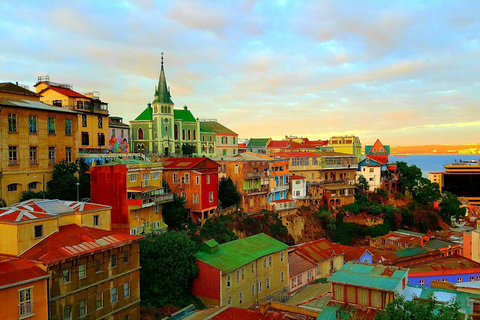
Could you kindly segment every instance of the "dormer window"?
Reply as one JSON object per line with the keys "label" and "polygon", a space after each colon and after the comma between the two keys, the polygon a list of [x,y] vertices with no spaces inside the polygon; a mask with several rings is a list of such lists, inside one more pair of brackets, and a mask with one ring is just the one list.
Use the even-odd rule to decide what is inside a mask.
{"label": "dormer window", "polygon": [[35,239],[43,237],[43,225],[38,225],[34,226],[34,235]]}

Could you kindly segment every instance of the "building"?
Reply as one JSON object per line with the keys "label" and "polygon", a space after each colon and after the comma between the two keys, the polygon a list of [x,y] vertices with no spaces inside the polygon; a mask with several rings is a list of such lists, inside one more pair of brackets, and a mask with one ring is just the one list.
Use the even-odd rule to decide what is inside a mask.
{"label": "building", "polygon": [[316,279],[316,269],[317,265],[305,258],[301,255],[296,253],[296,249],[290,249],[288,253],[289,275],[289,294],[293,294]]}
{"label": "building", "polygon": [[54,163],[64,160],[70,162],[75,161],[78,156],[78,112],[51,106],[40,102],[40,96],[20,86],[10,83],[0,83],[0,204],[2,199],[8,205],[19,202],[23,191],[32,191],[36,192],[45,191],[48,183],[51,179]]}
{"label": "building", "polygon": [[73,86],[69,84],[63,84],[51,82],[49,76],[41,76],[35,85],[37,94],[41,95],[40,101],[52,106],[68,110],[76,111],[78,116],[78,130],[73,131],[75,133],[79,132],[79,137],[80,141],[79,150],[82,153],[102,153],[107,151],[106,139],[109,133],[108,127],[109,123],[108,118],[108,104],[100,100],[99,92],[95,91],[83,94],[77,92],[73,90]]}
{"label": "building", "polygon": [[296,175],[290,175],[289,179],[291,184],[290,186],[292,199],[296,200],[297,199],[303,199],[306,195],[306,178],[302,176]]}
{"label": "building", "polygon": [[109,143],[110,151],[116,153],[126,153],[130,152],[130,125],[123,123],[123,118],[110,116],[109,118]]}
{"label": "building", "polygon": [[361,152],[362,146],[359,137],[353,136],[333,136],[329,139],[328,146],[333,148],[335,152],[337,152],[355,155],[357,157],[357,161],[360,161],[361,157]]}
{"label": "building", "polygon": [[480,184],[480,162],[473,163],[461,162],[456,162],[445,166],[445,172],[443,175],[443,185],[440,185],[443,192],[447,191],[466,199],[470,205],[480,205],[480,188],[478,187]]}
{"label": "building", "polygon": [[[107,318],[139,319],[140,300],[139,281],[139,241],[141,237],[110,232],[110,207],[91,203],[53,200],[31,200],[19,203],[14,206],[0,208],[0,233],[4,236],[0,242],[0,253],[32,261],[49,275],[48,288],[44,295],[48,297],[48,319],[76,319],[84,317],[99,319]],[[41,302],[42,294],[33,293]]]}
{"label": "building", "polygon": [[50,277],[49,274],[36,265],[31,261],[10,256],[0,255],[0,299],[5,307],[0,308],[0,319],[21,319],[28,318],[34,320],[42,320],[48,318],[48,300],[47,291],[48,293],[47,281]]}
{"label": "building", "polygon": [[216,156],[229,156],[238,154],[238,134],[219,123],[215,120],[201,120],[200,125],[201,131],[210,132],[214,132],[216,137]]}
{"label": "building", "polygon": [[102,165],[96,165],[90,168],[91,202],[112,206],[111,217],[111,227],[113,231],[124,232],[135,235],[159,233],[165,231],[167,227],[163,220],[162,209],[163,204],[173,200],[173,195],[165,191],[163,183],[163,168],[162,163],[128,159],[128,160],[121,159]]}
{"label": "building", "polygon": [[200,158],[169,158],[163,161],[164,171],[164,178],[173,193],[186,199],[185,207],[189,210],[191,219],[196,223],[202,223],[209,218],[211,218],[217,208],[218,202],[218,172],[219,164],[207,158],[204,157]]}
{"label": "building", "polygon": [[321,278],[325,278],[331,275],[343,266],[344,262],[344,258],[343,253],[337,253],[334,249],[332,245],[328,240],[324,239],[320,239],[308,242],[298,245],[294,246],[296,253],[316,265],[316,270],[315,279]]}
{"label": "building", "polygon": [[373,192],[377,189],[382,187],[382,185],[389,176],[388,159],[390,152],[390,146],[382,144],[378,138],[375,143],[371,146],[369,145],[365,146],[365,158],[359,162],[358,166],[358,170],[356,174],[356,182],[362,175],[368,183],[369,191]]}
{"label": "building", "polygon": [[268,172],[269,178],[269,182],[270,192],[268,196],[268,201],[271,209],[279,212],[282,214],[287,214],[292,210],[296,210],[296,201],[288,197],[289,187],[290,189],[289,176],[289,172],[288,161],[281,159],[276,159],[270,163],[270,167]]}
{"label": "building", "polygon": [[246,151],[249,152],[261,154],[267,154],[267,147],[271,140],[271,138],[250,138],[248,142],[246,147]]}
{"label": "building", "polygon": [[191,292],[196,296],[206,305],[222,306],[229,305],[234,307],[247,308],[263,302],[273,301],[282,301],[288,297],[288,246],[262,233],[252,236],[218,245],[213,239],[204,243],[197,254],[197,263],[200,271],[192,284]]}
{"label": "building", "polygon": [[442,172],[429,172],[428,174],[428,178],[432,183],[436,183],[440,186],[439,187],[440,192],[442,192],[442,188],[444,183],[443,181],[443,177],[444,173]]}
{"label": "building", "polygon": [[411,231],[400,229],[396,231],[392,231],[385,235],[373,238],[370,239],[370,246],[379,248],[390,247],[399,249],[406,248],[411,248],[417,246],[422,246],[427,243],[431,239],[428,235]]}
{"label": "building", "polygon": [[395,294],[401,294],[406,287],[408,279],[408,270],[390,266],[372,265],[348,262],[327,280],[331,283],[332,299],[333,302],[375,309],[384,309],[387,304],[393,300]]}
{"label": "building", "polygon": [[373,160],[384,164],[388,163],[389,159],[390,151],[390,146],[388,145],[383,145],[378,138],[373,145],[366,145],[365,148],[365,156]]}

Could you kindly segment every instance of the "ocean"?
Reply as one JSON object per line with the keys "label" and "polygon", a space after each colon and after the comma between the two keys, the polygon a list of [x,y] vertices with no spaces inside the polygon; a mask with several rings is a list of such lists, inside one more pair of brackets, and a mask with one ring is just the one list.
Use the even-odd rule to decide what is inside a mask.
{"label": "ocean", "polygon": [[407,163],[409,165],[415,165],[421,169],[423,177],[428,178],[428,172],[444,172],[444,165],[456,162],[468,160],[480,160],[480,155],[467,155],[456,154],[452,155],[421,155],[399,156],[389,155],[389,163],[394,163],[398,161],[402,161]]}

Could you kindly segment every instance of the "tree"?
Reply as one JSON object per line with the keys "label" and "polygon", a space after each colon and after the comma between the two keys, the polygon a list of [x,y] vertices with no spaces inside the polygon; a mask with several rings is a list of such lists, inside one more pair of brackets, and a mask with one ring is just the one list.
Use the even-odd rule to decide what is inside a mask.
{"label": "tree", "polygon": [[207,220],[202,227],[200,233],[202,239],[213,239],[219,243],[223,243],[238,239],[238,237],[231,229],[228,225],[231,221],[231,217],[224,215],[219,216],[221,217],[215,218],[211,218]]}
{"label": "tree", "polygon": [[51,199],[72,200],[77,200],[77,188],[78,178],[74,175],[78,172],[78,167],[76,163],[70,162],[65,161],[67,160],[63,160],[53,165],[52,180],[47,183],[48,189],[47,198]]}
{"label": "tree", "polygon": [[362,175],[360,175],[360,176],[357,183],[357,187],[360,192],[364,193],[369,190],[369,187],[368,182],[364,176]]}
{"label": "tree", "polygon": [[386,310],[376,316],[375,320],[422,320],[426,319],[433,320],[456,320],[463,319],[463,315],[459,312],[460,304],[454,300],[452,300],[445,304],[437,302],[434,298],[433,294],[430,294],[426,300],[418,300],[406,301],[404,297],[400,295],[396,296],[393,301],[386,306]]}
{"label": "tree", "polygon": [[162,210],[162,214],[164,218],[165,223],[172,228],[179,229],[187,222],[188,216],[188,211],[185,207],[186,200],[182,197],[174,197],[173,201],[168,202],[163,205]]}
{"label": "tree", "polygon": [[421,204],[428,205],[432,205],[434,201],[441,199],[441,194],[439,189],[439,185],[437,183],[433,183],[429,180],[425,178],[419,178],[418,181],[418,186],[413,188],[412,193],[413,199]]}
{"label": "tree", "polygon": [[188,144],[184,144],[183,146],[182,144],[182,154],[187,157],[190,156],[196,152],[196,147],[193,145]]}
{"label": "tree", "polygon": [[183,308],[196,300],[190,292],[192,282],[198,273],[198,267],[196,263],[197,244],[189,239],[185,232],[169,231],[167,233],[155,236],[149,236],[140,241],[140,266],[141,264],[140,275],[141,301],[143,305],[154,307],[162,307],[168,305],[173,305],[178,308]]}
{"label": "tree", "polygon": [[455,195],[449,192],[445,192],[442,197],[442,201],[440,204],[440,215],[444,221],[450,224],[452,219],[454,218],[458,221],[460,217],[465,216],[466,212],[466,208],[460,208],[461,203]]}
{"label": "tree", "polygon": [[420,178],[422,177],[422,173],[421,169],[414,165],[408,166],[407,162],[399,161],[397,164],[397,169],[400,174],[400,182],[401,186],[404,191],[412,192],[413,189],[418,186]]}
{"label": "tree", "polygon": [[219,183],[219,190],[218,197],[221,204],[223,208],[226,208],[236,204],[240,201],[241,197],[231,179],[232,178],[221,178],[220,182]]}

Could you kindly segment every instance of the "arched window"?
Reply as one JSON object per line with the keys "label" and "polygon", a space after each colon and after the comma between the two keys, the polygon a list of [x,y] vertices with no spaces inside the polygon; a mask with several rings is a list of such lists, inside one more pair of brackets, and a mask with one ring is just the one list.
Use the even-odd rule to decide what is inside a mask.
{"label": "arched window", "polygon": [[202,152],[205,152],[205,145],[202,145]]}
{"label": "arched window", "polygon": [[193,140],[196,141],[196,131],[194,128],[193,133]]}
{"label": "arched window", "polygon": [[189,128],[188,133],[188,140],[191,140],[191,131]]}
{"label": "arched window", "polygon": [[174,124],[174,139],[177,140],[179,139],[178,125],[176,124]]}
{"label": "arched window", "polygon": [[213,146],[210,146],[209,151],[209,153],[213,153]]}
{"label": "arched window", "polygon": [[182,140],[185,140],[185,129],[183,129],[182,132]]}
{"label": "arched window", "polygon": [[143,140],[144,139],[144,135],[143,130],[144,129],[140,128],[138,130],[138,138],[139,140]]}

